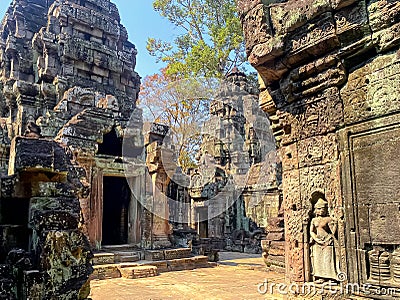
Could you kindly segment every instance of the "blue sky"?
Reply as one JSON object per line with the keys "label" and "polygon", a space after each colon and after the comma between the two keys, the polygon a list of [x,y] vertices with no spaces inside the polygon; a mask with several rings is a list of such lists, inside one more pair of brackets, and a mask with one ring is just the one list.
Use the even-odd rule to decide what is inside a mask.
{"label": "blue sky", "polygon": [[[144,0],[140,1],[132,0],[112,0],[118,7],[121,17],[121,23],[127,28],[129,36],[129,40],[135,44],[138,51],[136,71],[143,77],[156,73],[162,66],[160,63],[156,64],[156,59],[148,54],[146,48],[146,44],[148,37],[159,38],[166,41],[172,41],[179,31],[175,27],[153,10],[152,5],[153,0]],[[0,0],[0,18],[1,20],[11,0]]]}

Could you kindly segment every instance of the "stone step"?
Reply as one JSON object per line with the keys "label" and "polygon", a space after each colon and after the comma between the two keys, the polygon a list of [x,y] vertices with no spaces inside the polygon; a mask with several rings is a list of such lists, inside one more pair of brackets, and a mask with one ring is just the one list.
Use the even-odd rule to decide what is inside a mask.
{"label": "stone step", "polygon": [[136,262],[140,260],[140,257],[137,255],[131,255],[127,256],[127,255],[125,256],[120,256],[117,260],[116,258],[116,262]]}
{"label": "stone step", "polygon": [[178,249],[173,249],[153,250],[146,250],[145,253],[145,260],[157,261],[162,260],[167,260],[183,258],[188,258],[192,256],[192,252],[190,248],[176,248]]}
{"label": "stone step", "polygon": [[115,262],[115,254],[113,253],[105,252],[101,252],[99,253],[95,253],[93,258],[92,261],[92,265],[99,265],[110,264],[114,264]]}
{"label": "stone step", "polygon": [[103,252],[95,253],[92,262],[93,265],[97,265],[110,264],[126,262],[134,262],[139,261],[141,257],[141,253],[140,252],[129,250],[131,251],[115,251]]}
{"label": "stone step", "polygon": [[101,280],[112,279],[121,277],[121,273],[120,272],[117,264],[104,264],[100,265],[95,265],[93,268],[93,273],[90,275],[89,280],[95,280],[93,279]]}
{"label": "stone step", "polygon": [[168,260],[154,261],[139,261],[132,263],[120,263],[96,265],[94,267],[94,271],[89,279],[92,280],[100,280],[124,277],[132,279],[139,278],[149,277],[158,275],[160,273],[172,271],[189,270],[200,268],[213,267],[217,264],[208,262],[208,257],[200,255],[188,258],[184,258]]}
{"label": "stone step", "polygon": [[175,259],[171,260],[167,260],[167,265],[168,271],[173,271],[190,270],[197,269],[195,268],[209,267],[208,258],[207,256],[195,256],[197,257],[187,258]]}
{"label": "stone step", "polygon": [[210,264],[207,256],[198,255],[200,256],[196,256],[188,258],[184,258],[168,260],[152,261],[139,261],[136,263],[143,265],[150,265],[157,266],[160,272],[176,271],[185,270],[192,270],[192,269],[208,267],[215,266],[214,264]]}
{"label": "stone step", "polygon": [[136,251],[114,251],[115,258],[115,262],[117,263],[120,262],[134,262],[140,260],[141,256],[141,253]]}
{"label": "stone step", "polygon": [[132,244],[125,244],[121,245],[108,245],[102,246],[102,250],[106,251],[107,252],[126,251],[140,251],[140,249],[136,246],[138,245]]}

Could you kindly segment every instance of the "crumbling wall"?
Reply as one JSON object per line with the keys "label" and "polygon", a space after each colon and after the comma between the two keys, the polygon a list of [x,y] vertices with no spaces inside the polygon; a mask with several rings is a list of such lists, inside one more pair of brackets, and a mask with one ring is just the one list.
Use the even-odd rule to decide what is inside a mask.
{"label": "crumbling wall", "polygon": [[[2,270],[0,281],[3,283],[0,290],[1,294],[6,299],[52,299],[56,297],[62,299],[85,299],[89,292],[87,281],[92,270],[90,262],[92,255],[88,241],[81,229],[81,212],[78,196],[87,192],[84,185],[79,181],[78,170],[71,164],[67,149],[52,141],[42,139],[17,137],[12,141],[11,150],[9,176],[2,178],[2,182],[13,182],[2,194],[0,201],[2,207],[12,203],[17,203],[18,210],[14,207],[2,211],[2,221],[0,226],[5,233],[1,250],[2,261],[0,265]],[[22,215],[25,219],[21,220],[18,226],[6,222],[3,214]]]}
{"label": "crumbling wall", "polygon": [[[16,205],[7,203],[20,202],[24,221],[7,224],[9,219],[1,217],[3,243],[0,250],[1,262],[7,264],[1,272],[4,276],[2,292],[9,293],[6,299],[52,299],[56,297],[65,299],[85,298],[88,294],[87,288],[80,290],[92,269],[89,263],[91,254],[87,236],[92,247],[101,245],[102,197],[102,182],[104,172],[125,177],[122,159],[118,159],[113,155],[97,155],[98,145],[108,133],[113,132],[120,143],[124,137],[130,141],[132,155],[127,161],[132,170],[144,167],[141,111],[136,109],[136,102],[140,81],[139,75],[134,71],[137,52],[134,45],[128,41],[127,31],[121,22],[116,5],[107,0],[15,0],[11,4],[0,26],[0,178],[2,185],[1,201],[2,212],[19,213]],[[10,265],[14,266],[13,277],[7,277]],[[128,136],[124,134],[132,115],[131,126]],[[20,252],[11,252],[7,257],[7,252],[16,247],[24,250]],[[139,176],[139,172],[128,176]]]}

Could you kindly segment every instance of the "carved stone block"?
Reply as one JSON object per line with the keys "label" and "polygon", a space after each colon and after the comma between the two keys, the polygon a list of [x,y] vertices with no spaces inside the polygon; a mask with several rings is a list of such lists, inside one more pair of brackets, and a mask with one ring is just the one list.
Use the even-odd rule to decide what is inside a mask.
{"label": "carved stone block", "polygon": [[[251,52],[248,56],[249,63],[254,66],[258,66],[263,65],[260,69],[260,73],[267,78],[272,77],[267,73],[270,72],[280,74],[284,74],[287,70],[287,66],[283,65],[282,61],[274,61],[275,57],[280,57],[284,52],[284,41],[281,36],[273,36],[266,42],[260,44],[254,45]],[[279,75],[278,78],[270,81],[278,80],[281,77]],[[261,70],[266,69],[265,72]]]}
{"label": "carved stone block", "polygon": [[322,93],[312,97],[302,99],[303,104],[295,102],[277,111],[277,115],[279,118],[283,128],[284,134],[282,137],[282,144],[287,144],[297,140],[303,139],[332,132],[343,124],[343,116],[341,99],[339,97],[337,88],[330,88],[323,91]]}
{"label": "carved stone block", "polygon": [[384,52],[387,50],[399,45],[400,43],[400,25],[397,23],[390,27],[382,30],[378,32],[374,32],[372,36],[372,40],[379,53],[380,52]]}
{"label": "carved stone block", "polygon": [[299,167],[311,166],[330,162],[337,161],[338,157],[338,148],[337,143],[336,134],[328,134],[328,135],[312,137],[307,139],[302,140],[298,142],[298,147]]}
{"label": "carved stone block", "polygon": [[318,1],[308,0],[302,1],[301,5],[295,0],[289,0],[289,1],[271,6],[270,11],[271,19],[273,26],[274,30],[277,35],[284,35],[289,32],[291,32],[307,23],[309,21],[330,10],[331,8],[330,1],[326,0]]}
{"label": "carved stone block", "polygon": [[400,22],[400,3],[395,0],[382,0],[380,1],[376,0],[372,0],[374,1],[369,1],[367,9],[368,9],[368,13],[369,23],[371,28],[373,32],[377,32],[394,24]]}
{"label": "carved stone block", "polygon": [[304,65],[291,71],[280,83],[281,90],[289,103],[300,99],[303,97],[308,97],[331,87],[341,86],[347,80],[346,71],[338,56],[334,55],[329,55],[327,56]]}
{"label": "carved stone block", "polygon": [[66,164],[66,156],[65,151],[61,146],[54,142],[45,140],[23,138],[19,137],[14,140],[12,145],[11,156],[12,163],[10,165],[9,174],[14,174],[19,171],[39,170],[43,170],[51,172],[63,173],[67,173]]}
{"label": "carved stone block", "polygon": [[341,91],[341,95],[343,100],[344,110],[344,117],[346,125],[359,121],[368,119],[379,116],[385,115],[400,108],[397,99],[399,92],[398,82],[400,82],[400,62],[396,54],[389,54],[380,56],[370,61],[364,66],[356,70],[350,74],[348,82]]}
{"label": "carved stone block", "polygon": [[369,26],[367,10],[365,1],[357,1],[356,5],[349,6],[342,9],[334,15],[335,20],[336,24],[336,32],[339,37],[342,47],[345,47],[352,44],[357,42],[361,39],[372,34]]}
{"label": "carved stone block", "polygon": [[269,27],[269,22],[265,21],[268,15],[266,8],[263,4],[258,4],[247,13],[243,18],[242,23],[243,31],[245,35],[246,45],[246,51],[249,55],[255,45],[267,42],[270,40],[272,33]]}
{"label": "carved stone block", "polygon": [[[400,202],[397,199],[397,188],[400,183],[397,177],[392,175],[395,173],[398,165],[396,162],[400,161],[400,157],[397,150],[400,144],[400,129],[397,127],[392,128],[388,127],[384,131],[367,133],[352,137],[352,155],[355,160],[354,170],[356,178],[356,200],[359,206],[371,206],[368,210],[368,218],[362,221],[359,228],[370,228],[370,239],[363,242],[378,243],[392,243],[396,244],[400,239],[398,232],[395,232],[390,229],[394,224],[398,218]],[[387,201],[395,201],[390,206]],[[390,168],[386,167],[390,164]]]}
{"label": "carved stone block", "polygon": [[279,151],[282,163],[282,171],[284,172],[299,168],[299,159],[298,155],[297,142],[286,146],[282,146]]}
{"label": "carved stone block", "polygon": [[314,56],[318,57],[333,50],[338,48],[340,44],[337,35],[336,36],[335,24],[333,16],[330,12],[328,12],[307,26],[296,29],[290,36],[290,38],[285,38],[285,52],[288,53],[284,61],[288,66],[296,66],[303,62],[309,60]]}
{"label": "carved stone block", "polygon": [[283,197],[283,202],[285,211],[288,210],[296,210],[301,208],[300,187],[300,174],[298,168],[293,170],[289,171],[283,173],[282,183]]}

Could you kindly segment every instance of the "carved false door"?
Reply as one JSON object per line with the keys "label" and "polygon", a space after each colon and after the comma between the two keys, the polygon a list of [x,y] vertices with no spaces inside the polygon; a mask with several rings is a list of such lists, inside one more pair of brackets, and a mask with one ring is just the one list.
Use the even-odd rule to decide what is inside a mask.
{"label": "carved false door", "polygon": [[344,186],[344,198],[346,202],[347,246],[349,261],[349,281],[354,283],[369,284],[378,288],[383,286],[396,288],[400,288],[400,262],[399,258],[400,230],[400,116],[395,116],[383,118],[378,122],[371,121],[352,127],[341,132],[341,139],[343,151],[343,167],[342,171]]}

